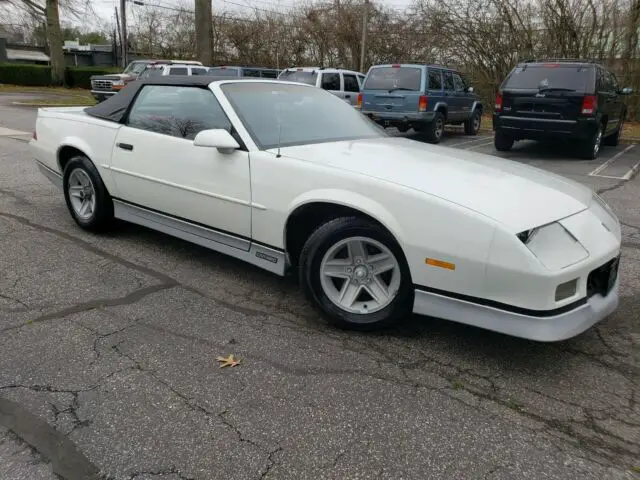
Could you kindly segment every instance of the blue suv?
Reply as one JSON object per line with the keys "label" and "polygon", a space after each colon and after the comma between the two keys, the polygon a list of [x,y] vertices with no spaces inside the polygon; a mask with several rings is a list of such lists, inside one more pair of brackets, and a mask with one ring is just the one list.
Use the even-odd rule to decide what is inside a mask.
{"label": "blue suv", "polygon": [[358,103],[362,113],[368,116],[384,127],[395,127],[403,133],[410,128],[426,134],[427,140],[431,143],[440,143],[445,124],[456,125],[464,124],[466,135],[476,135],[480,128],[483,107],[479,96],[473,93],[473,88],[468,85],[461,74],[452,69],[437,65],[403,64],[374,65],[368,71]]}

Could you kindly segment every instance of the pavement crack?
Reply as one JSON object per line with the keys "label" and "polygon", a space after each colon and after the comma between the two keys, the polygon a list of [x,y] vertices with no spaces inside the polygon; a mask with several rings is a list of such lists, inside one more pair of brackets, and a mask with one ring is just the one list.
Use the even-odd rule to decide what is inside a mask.
{"label": "pavement crack", "polygon": [[22,311],[27,311],[32,309],[32,307],[31,307],[19,299],[0,293],[0,298],[2,298],[20,304],[27,309]]}
{"label": "pavement crack", "polygon": [[269,454],[267,458],[267,464],[264,470],[260,474],[260,480],[266,479],[268,475],[274,467],[278,465],[278,462],[275,461],[273,457],[279,452],[283,450],[282,447],[277,447],[276,449],[272,450]]}
{"label": "pavement crack", "polygon": [[632,242],[624,241],[620,243],[622,244],[621,245],[626,248],[640,250],[640,242]]}
{"label": "pavement crack", "polygon": [[7,196],[11,198],[17,202],[17,203],[25,205],[31,205],[33,204],[26,199],[26,198],[11,191],[4,189],[0,189],[0,194],[3,195]]}
{"label": "pavement crack", "polygon": [[36,223],[25,217],[5,212],[0,212],[0,217],[4,217],[15,221],[21,224],[38,231],[48,233],[73,243],[88,252],[109,260],[131,269],[152,277],[160,281],[164,284],[178,285],[178,281],[163,273],[155,270],[135,263],[105,251],[95,246],[89,242],[63,231]]}
{"label": "pavement crack", "polygon": [[222,423],[230,429],[236,434],[239,441],[247,443],[252,445],[262,451],[265,451],[265,448],[253,440],[244,436],[244,435],[232,422],[228,420],[225,416],[229,411],[225,409],[225,410],[217,414],[218,418],[220,419]]}
{"label": "pavement crack", "polygon": [[632,225],[634,224],[627,223],[623,221],[620,221],[620,224],[627,227],[632,229],[639,230],[640,232],[640,226]]}
{"label": "pavement crack", "polygon": [[[161,283],[136,290],[122,297],[116,298],[95,299],[82,303],[54,312],[45,314],[28,321],[26,324],[33,324],[62,318],[79,313],[81,313],[99,308],[120,306],[134,304],[141,300],[145,297],[176,286],[176,283]],[[25,324],[20,324],[0,329],[0,333],[4,333],[13,330],[23,328]]]}
{"label": "pavement crack", "polygon": [[0,423],[51,464],[52,469],[55,474],[64,479],[74,479],[81,478],[85,480],[99,480],[99,469],[84,456],[67,437],[48,424],[45,420],[30,412],[17,403],[5,398],[0,397]]}
{"label": "pavement crack", "polygon": [[195,480],[195,477],[191,477],[184,474],[174,466],[167,469],[153,470],[134,472],[129,475],[129,480],[134,480],[139,477],[144,475],[159,476],[163,476],[172,475],[176,476],[181,480]]}

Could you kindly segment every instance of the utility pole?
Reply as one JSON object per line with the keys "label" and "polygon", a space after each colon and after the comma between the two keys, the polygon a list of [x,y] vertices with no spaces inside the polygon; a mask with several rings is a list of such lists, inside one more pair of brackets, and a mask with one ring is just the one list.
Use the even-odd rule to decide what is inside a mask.
{"label": "utility pole", "polygon": [[122,39],[121,43],[122,49],[122,62],[123,70],[127,65],[127,52],[128,48],[126,18],[126,0],[120,0],[121,27],[122,33]]}
{"label": "utility pole", "polygon": [[117,58],[118,50],[117,46],[119,41],[121,46],[122,45],[122,41],[118,11],[117,7],[113,7],[115,8],[115,16],[117,32],[117,36],[115,39],[115,46],[114,51],[115,59],[114,57],[115,63],[116,65],[117,63]]}
{"label": "utility pole", "polygon": [[213,29],[212,26],[212,11],[211,0],[195,0],[195,13],[196,45],[196,58],[205,65],[211,65],[213,61],[212,48]]}
{"label": "utility pole", "polygon": [[368,14],[369,0],[364,0],[363,13],[363,25],[362,30],[361,49],[360,68],[360,72],[364,73],[364,69],[366,49],[367,34],[368,24]]}

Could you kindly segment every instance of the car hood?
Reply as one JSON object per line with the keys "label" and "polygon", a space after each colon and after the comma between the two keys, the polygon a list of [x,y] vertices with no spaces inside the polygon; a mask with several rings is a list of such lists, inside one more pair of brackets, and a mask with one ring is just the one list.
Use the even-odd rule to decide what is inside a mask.
{"label": "car hood", "polygon": [[133,76],[129,74],[120,73],[118,74],[109,74],[90,76],[91,80],[97,79],[116,80],[132,78]]}
{"label": "car hood", "polygon": [[516,233],[570,216],[589,207],[593,194],[589,188],[563,177],[543,170],[493,156],[451,148],[426,144],[404,138],[385,137],[377,139],[325,143],[281,148],[281,155],[323,164],[339,169],[389,182],[432,195],[464,207],[490,218],[506,226]]}

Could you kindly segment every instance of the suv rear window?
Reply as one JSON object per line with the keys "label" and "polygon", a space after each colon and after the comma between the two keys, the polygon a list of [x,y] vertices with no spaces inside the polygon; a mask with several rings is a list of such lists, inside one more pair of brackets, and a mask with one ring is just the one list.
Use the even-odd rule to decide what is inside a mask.
{"label": "suv rear window", "polygon": [[540,88],[554,88],[574,90],[578,92],[585,92],[589,81],[593,78],[593,69],[588,67],[572,65],[563,65],[552,64],[548,65],[528,65],[525,67],[516,67],[505,80],[502,88],[509,89],[527,89],[536,90]]}
{"label": "suv rear window", "polygon": [[282,72],[279,78],[284,80],[301,83],[305,83],[311,85],[315,85],[317,80],[318,73],[314,71],[315,72],[296,71],[289,70]]}
{"label": "suv rear window", "polygon": [[420,90],[421,83],[422,69],[414,67],[379,67],[371,69],[366,79],[363,89],[368,90],[381,90],[404,89],[414,91]]}
{"label": "suv rear window", "polygon": [[237,68],[217,67],[210,67],[208,71],[209,71],[209,74],[216,76],[221,76],[238,77],[239,73]]}

